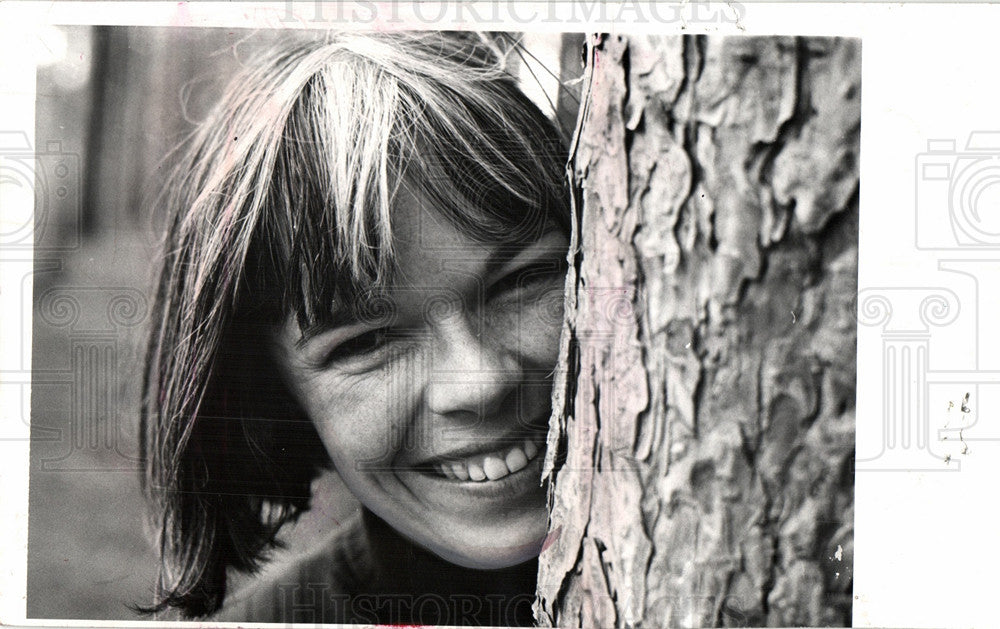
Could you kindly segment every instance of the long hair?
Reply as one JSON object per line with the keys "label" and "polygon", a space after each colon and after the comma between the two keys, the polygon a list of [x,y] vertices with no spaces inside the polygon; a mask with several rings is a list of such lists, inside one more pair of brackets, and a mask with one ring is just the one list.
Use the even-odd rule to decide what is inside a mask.
{"label": "long hair", "polygon": [[311,480],[330,462],[311,423],[283,386],[266,347],[275,327],[292,315],[302,330],[331,323],[346,308],[364,308],[365,298],[393,272],[392,213],[394,194],[403,185],[410,186],[463,234],[493,244],[521,240],[552,222],[567,226],[569,213],[563,178],[564,150],[556,129],[520,91],[504,68],[502,51],[476,35],[395,33],[292,36],[248,63],[209,117],[192,136],[162,198],[170,217],[147,349],[140,423],[144,481],[162,561],[152,613],[175,607],[186,617],[208,615],[223,605],[228,570],[255,571],[266,558],[280,528],[309,507]]}

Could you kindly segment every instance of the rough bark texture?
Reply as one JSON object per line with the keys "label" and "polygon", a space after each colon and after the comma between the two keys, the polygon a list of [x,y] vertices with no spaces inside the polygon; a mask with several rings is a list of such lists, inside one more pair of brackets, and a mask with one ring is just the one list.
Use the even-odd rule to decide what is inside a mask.
{"label": "rough bark texture", "polygon": [[563,626],[663,626],[848,625],[852,601],[853,477],[856,335],[853,308],[857,276],[858,154],[860,115],[860,42],[840,39],[594,36],[588,40],[584,102],[571,159],[581,208],[578,254],[571,272],[563,371],[567,387],[557,392],[547,471],[553,483],[549,542],[541,557],[536,615],[541,624]]}

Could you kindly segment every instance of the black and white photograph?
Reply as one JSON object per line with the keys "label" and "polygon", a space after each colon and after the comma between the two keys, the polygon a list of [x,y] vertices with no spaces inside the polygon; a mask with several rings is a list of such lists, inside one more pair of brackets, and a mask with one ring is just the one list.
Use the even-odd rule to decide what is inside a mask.
{"label": "black and white photograph", "polygon": [[1,3],[0,11],[0,468],[5,544],[0,545],[0,623],[12,626],[113,626],[988,627],[1000,543],[993,533],[1000,451],[999,297],[1000,86],[990,81],[1000,15],[991,4],[823,3],[473,2]]}
{"label": "black and white photograph", "polygon": [[1000,544],[994,529],[1000,461],[1000,297],[1000,123],[997,116],[1000,13],[994,3],[521,1],[23,2],[0,2],[0,592],[0,625],[25,627],[512,626],[593,627],[990,627]]}
{"label": "black and white photograph", "polygon": [[329,28],[303,30],[79,25],[49,28],[53,56],[37,69],[35,152],[35,204],[26,619],[506,626],[848,626],[852,612],[861,41],[847,37]]}

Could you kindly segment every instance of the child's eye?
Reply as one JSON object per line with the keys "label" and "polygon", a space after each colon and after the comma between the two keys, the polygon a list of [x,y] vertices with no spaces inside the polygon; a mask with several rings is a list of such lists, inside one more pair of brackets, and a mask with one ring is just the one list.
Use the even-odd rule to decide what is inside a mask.
{"label": "child's eye", "polygon": [[385,346],[390,339],[387,328],[377,328],[351,338],[341,343],[331,350],[326,359],[327,364],[349,359],[363,357]]}
{"label": "child's eye", "polygon": [[564,279],[567,269],[567,264],[564,258],[557,260],[549,260],[532,264],[522,267],[502,278],[489,287],[487,294],[487,299],[492,299],[519,289],[535,287],[543,284],[547,285]]}

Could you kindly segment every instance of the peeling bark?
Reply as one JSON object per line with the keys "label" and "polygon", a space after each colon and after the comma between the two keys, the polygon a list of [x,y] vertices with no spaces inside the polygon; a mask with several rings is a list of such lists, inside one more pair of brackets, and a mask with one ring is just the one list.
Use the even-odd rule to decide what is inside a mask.
{"label": "peeling bark", "polygon": [[594,37],[588,41],[584,101],[573,149],[571,173],[580,203],[579,248],[571,271],[564,348],[546,471],[552,481],[550,543],[541,555],[536,616],[541,624],[563,626],[642,626],[849,625],[852,593],[853,477],[856,336],[852,305],[856,293],[860,100],[860,46],[857,40],[814,38]]}

